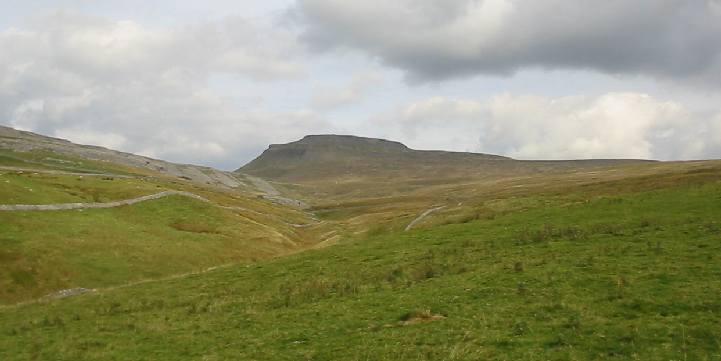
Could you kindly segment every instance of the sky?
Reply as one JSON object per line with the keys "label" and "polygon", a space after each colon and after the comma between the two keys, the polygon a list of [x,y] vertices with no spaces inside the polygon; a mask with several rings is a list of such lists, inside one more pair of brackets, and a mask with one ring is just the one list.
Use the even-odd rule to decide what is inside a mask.
{"label": "sky", "polygon": [[413,148],[491,153],[525,159],[630,158],[674,160],[721,158],[721,0],[646,0],[624,1],[559,0],[295,0],[115,1],[101,0],[0,0],[0,124],[43,134],[177,162],[207,165],[232,171],[257,156],[270,144],[291,142],[309,134],[349,134],[398,140]]}

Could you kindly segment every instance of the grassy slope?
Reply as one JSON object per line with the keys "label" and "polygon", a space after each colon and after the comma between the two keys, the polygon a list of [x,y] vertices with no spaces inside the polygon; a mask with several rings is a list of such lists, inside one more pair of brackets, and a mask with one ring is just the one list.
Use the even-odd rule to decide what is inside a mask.
{"label": "grassy slope", "polygon": [[102,173],[125,174],[150,174],[149,170],[143,170],[117,164],[86,159],[65,154],[61,154],[46,150],[36,150],[19,152],[8,149],[0,148],[0,166],[20,167],[83,173]]}
{"label": "grassy slope", "polygon": [[721,222],[721,184],[716,171],[672,174],[666,177],[645,177],[578,187],[516,194],[493,201],[497,211],[490,216],[409,232],[374,233],[372,237],[253,265],[230,267],[184,278],[103,291],[47,303],[0,309],[0,359],[207,360],[242,359],[389,360],[568,359],[713,360],[721,358],[721,278]]}
{"label": "grassy slope", "polygon": [[[82,202],[104,202],[152,194],[169,189],[185,190],[203,196],[218,205],[242,207],[234,210],[222,209],[214,205],[185,197],[178,196],[112,209],[78,210],[43,212],[0,211],[0,304],[12,303],[42,296],[58,290],[74,287],[103,287],[150,278],[163,277],[233,262],[243,262],[285,254],[309,246],[316,233],[311,229],[296,229],[286,223],[306,223],[310,221],[306,214],[261,200],[247,192],[218,189],[115,165],[75,159],[48,152],[10,152],[18,164],[9,164],[0,159],[0,165],[36,169],[37,172],[0,169],[0,204],[40,204]],[[81,176],[46,172],[113,172],[136,173],[138,177]],[[69,163],[82,168],[65,169]]]}
{"label": "grassy slope", "polygon": [[86,202],[105,202],[133,198],[158,192],[162,190],[160,184],[134,179],[90,176],[83,176],[56,174],[43,174],[39,173],[6,171],[0,173],[0,204],[40,204]]}
{"label": "grassy slope", "polygon": [[220,209],[205,203],[179,196],[119,208],[96,210],[44,212],[0,212],[0,240],[2,247],[0,254],[4,266],[0,269],[0,299],[7,302],[42,296],[57,290],[74,287],[92,288],[191,271],[227,263],[247,261],[283,254],[297,248],[292,242],[292,235],[282,235],[282,229],[271,230],[250,221],[239,213]]}
{"label": "grassy slope", "polygon": [[[672,186],[676,184],[694,184],[721,179],[721,161],[699,161],[695,162],[678,162],[629,165],[571,172],[508,177],[499,179],[482,179],[466,178],[460,181],[402,190],[405,186],[402,181],[385,183],[382,189],[389,194],[381,197],[353,197],[348,195],[347,190],[368,187],[368,183],[364,181],[361,185],[340,182],[334,186],[342,190],[336,196],[316,198],[312,209],[320,218],[333,221],[350,235],[370,231],[375,233],[390,230],[402,230],[409,222],[427,209],[442,206],[446,207],[425,219],[418,226],[432,226],[441,224],[465,222],[476,219],[491,217],[498,213],[511,212],[544,205],[541,195],[561,195],[576,194],[570,201],[582,201],[587,198],[596,195],[636,192]],[[295,192],[297,197],[308,196],[312,200],[314,188],[331,189],[332,185],[321,183],[312,185],[290,186],[282,184],[278,187],[289,193]],[[533,204],[525,204],[529,196],[535,196]]]}

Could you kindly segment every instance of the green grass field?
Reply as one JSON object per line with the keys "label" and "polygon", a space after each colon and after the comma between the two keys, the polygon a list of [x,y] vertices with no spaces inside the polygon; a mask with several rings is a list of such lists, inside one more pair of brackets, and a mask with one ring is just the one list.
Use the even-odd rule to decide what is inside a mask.
{"label": "green grass field", "polygon": [[5,302],[15,302],[43,296],[58,290],[76,287],[95,288],[192,271],[233,262],[246,262],[289,252],[297,248],[293,240],[299,238],[280,227],[271,230],[238,212],[220,209],[212,205],[182,196],[173,196],[164,199],[111,209],[40,212],[0,212],[0,258],[4,264],[0,271],[0,298]]}
{"label": "green grass field", "polygon": [[125,178],[34,173],[30,172],[5,172],[0,174],[0,198],[3,204],[40,204],[86,202],[105,202],[133,198],[162,191],[163,186],[158,183],[149,182],[131,178]]}
{"label": "green grass field", "polygon": [[[497,188],[495,197],[483,197],[481,188],[465,201],[471,203],[430,218],[418,230],[398,232],[399,221],[349,238],[335,246],[256,263],[231,266],[181,278],[108,289],[64,299],[0,308],[0,359],[7,360],[469,360],[721,360],[721,184],[718,170],[691,171],[678,167],[661,177],[642,176],[605,182],[570,183],[505,194]],[[354,212],[338,210],[325,214],[327,219],[342,224],[359,218]],[[147,204],[150,213],[163,215],[155,204]],[[106,215],[111,218],[135,217],[127,209],[121,216]],[[175,210],[165,224],[176,221]]]}
{"label": "green grass field", "polygon": [[[149,279],[162,278],[232,263],[243,263],[298,251],[313,243],[315,229],[296,229],[290,225],[313,222],[305,213],[265,201],[246,191],[222,189],[128,168],[125,176],[77,174],[78,169],[85,173],[118,171],[121,167],[110,164],[98,164],[48,152],[17,152],[3,151],[15,164],[0,158],[0,204],[101,203],[134,198],[170,190],[186,191],[207,198],[209,203],[187,197],[175,196],[116,208],[51,211],[0,211],[0,305],[32,300],[64,289],[80,287],[89,288],[116,286]],[[68,164],[86,168],[68,170]]]}

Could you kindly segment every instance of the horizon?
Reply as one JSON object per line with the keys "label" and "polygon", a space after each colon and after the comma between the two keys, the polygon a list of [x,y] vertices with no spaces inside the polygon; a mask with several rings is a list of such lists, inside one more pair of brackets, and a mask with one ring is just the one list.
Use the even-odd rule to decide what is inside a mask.
{"label": "horizon", "polygon": [[[633,160],[655,162],[664,162],[663,160],[639,158],[569,158],[547,159],[527,159],[511,157],[507,155],[477,152],[468,152],[437,149],[418,149],[410,147],[402,142],[391,139],[367,137],[351,134],[308,134],[303,136],[299,139],[290,141],[286,143],[273,143],[269,144],[255,156],[241,165],[229,168],[219,168],[208,165],[191,163],[174,162],[170,160],[159,158],[147,157],[157,160],[170,162],[180,164],[200,166],[204,166],[228,172],[232,172],[242,168],[262,156],[264,152],[274,146],[281,146],[299,142],[309,137],[344,137],[377,140],[399,144],[412,151],[442,152],[451,153],[491,155],[504,157],[510,160],[529,162],[560,161],[606,160]],[[63,141],[67,141],[82,146],[97,146],[113,151],[124,152],[124,151],[92,144],[76,143],[69,139],[54,137],[30,131],[15,129],[21,131],[28,132],[36,135],[58,139]],[[678,160],[689,162],[700,161],[717,160],[719,159],[689,159],[685,160]],[[148,157],[141,154],[137,154],[129,152],[124,153],[128,153]]]}

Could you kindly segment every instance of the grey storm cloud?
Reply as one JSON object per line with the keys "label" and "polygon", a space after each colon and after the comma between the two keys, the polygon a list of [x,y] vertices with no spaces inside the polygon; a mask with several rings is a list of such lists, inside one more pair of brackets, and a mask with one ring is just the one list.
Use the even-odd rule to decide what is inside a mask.
{"label": "grey storm cloud", "polygon": [[567,69],[593,70],[613,74],[639,74],[661,79],[700,84],[721,84],[721,0],[636,0],[632,1],[558,0],[369,0],[360,2],[349,0],[299,0],[289,14],[302,28],[301,39],[317,51],[343,47],[359,49],[379,58],[383,63],[406,71],[410,81],[434,81],[476,74],[493,74],[508,75],[522,68]]}

